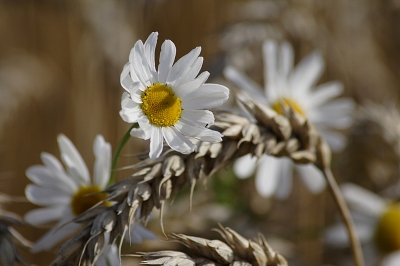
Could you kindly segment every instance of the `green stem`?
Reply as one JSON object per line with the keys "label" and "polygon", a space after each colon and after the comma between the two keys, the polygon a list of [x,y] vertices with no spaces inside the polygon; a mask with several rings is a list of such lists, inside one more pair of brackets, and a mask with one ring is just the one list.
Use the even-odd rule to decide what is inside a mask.
{"label": "green stem", "polygon": [[114,184],[115,180],[116,170],[118,162],[119,157],[122,150],[125,145],[130,138],[130,133],[133,128],[138,128],[138,123],[136,123],[132,125],[124,135],[120,141],[115,152],[113,156],[112,163],[110,179],[108,185],[109,186],[113,184]]}

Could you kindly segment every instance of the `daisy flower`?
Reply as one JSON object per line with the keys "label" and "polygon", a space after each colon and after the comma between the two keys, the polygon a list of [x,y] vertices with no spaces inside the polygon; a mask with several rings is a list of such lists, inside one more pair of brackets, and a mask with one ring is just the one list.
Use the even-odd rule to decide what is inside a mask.
{"label": "daisy flower", "polygon": [[[25,220],[31,224],[35,225],[39,225],[51,222],[56,222],[58,223],[33,245],[32,251],[37,252],[50,249],[66,237],[76,232],[80,229],[80,225],[70,221],[107,197],[106,193],[100,193],[107,185],[109,181],[111,168],[111,145],[105,141],[101,135],[96,136],[94,143],[95,165],[94,163],[93,181],[91,181],[89,172],[86,165],[81,156],[73,144],[66,136],[62,134],[58,136],[58,142],[61,154],[61,159],[65,166],[66,171],[59,160],[51,154],[43,152],[41,155],[43,165],[37,165],[29,167],[26,172],[27,177],[35,184],[29,184],[26,188],[25,193],[28,200],[35,204],[45,207],[28,212],[25,216]],[[139,230],[133,231],[134,240],[141,242],[142,238],[156,238],[152,233],[138,225],[131,227]],[[110,246],[105,248],[107,250],[102,261],[117,262],[111,265],[119,265],[118,253],[116,247]],[[96,265],[108,265],[103,264],[99,261]],[[111,204],[106,202],[105,205],[109,206]]]}
{"label": "daisy flower", "polygon": [[120,115],[125,122],[132,123],[138,123],[140,127],[132,129],[130,133],[132,136],[144,139],[150,139],[150,148],[149,157],[155,159],[161,155],[164,139],[171,148],[184,154],[192,153],[196,147],[189,138],[193,138],[211,142],[218,142],[222,140],[222,134],[207,128],[214,123],[214,117],[212,112],[202,109],[214,108],[223,104],[229,98],[229,89],[221,85],[205,83],[210,74],[206,71],[198,75],[204,59],[199,56],[201,48],[197,47],[181,58],[174,64],[176,49],[174,43],[169,40],[163,41],[157,71],[155,67],[155,51],[158,33],[152,32],[144,44],[139,40],[132,49],[129,56],[129,62],[125,65],[121,74],[121,85],[126,91],[122,96]]}
{"label": "daisy flower", "polygon": [[[385,266],[389,266],[400,265],[400,204],[396,202],[381,197],[373,193],[354,184],[346,183],[341,186],[343,194],[350,208],[351,208],[356,230],[361,243],[363,243],[363,249],[368,250],[363,253],[367,256],[365,260],[368,265],[376,265],[377,258],[382,254],[385,256],[380,265]],[[339,247],[349,247],[349,242],[347,232],[343,224],[338,224],[331,227],[325,232],[325,241],[332,246]]]}
{"label": "daisy flower", "polygon": [[[278,113],[282,114],[281,105],[287,105],[300,115],[305,117],[314,125],[327,141],[333,150],[340,150],[347,144],[344,136],[337,132],[331,130],[348,128],[352,122],[350,114],[354,106],[353,100],[347,99],[331,100],[342,93],[343,89],[342,84],[338,82],[331,82],[315,86],[324,69],[324,62],[320,52],[314,52],[302,60],[299,65],[293,68],[294,55],[292,46],[285,41],[280,47],[275,41],[266,41],[263,45],[264,71],[265,89],[263,89],[248,77],[232,67],[227,67],[224,71],[225,77],[247,92],[258,102],[272,108]],[[265,155],[259,159],[256,180],[257,189],[261,195],[268,197],[274,194],[281,198],[287,197],[291,190],[292,182],[292,172],[294,168],[310,190],[315,193],[321,191],[325,186],[325,182],[320,172],[312,165],[296,165],[286,158],[276,158]],[[244,178],[250,176],[256,169],[256,160],[248,155],[237,160],[234,165],[234,170],[238,177]]]}

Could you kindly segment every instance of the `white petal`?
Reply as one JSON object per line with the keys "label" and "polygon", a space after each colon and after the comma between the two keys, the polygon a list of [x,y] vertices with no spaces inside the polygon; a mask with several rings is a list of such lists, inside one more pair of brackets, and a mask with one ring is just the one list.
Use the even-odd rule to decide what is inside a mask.
{"label": "white petal", "polygon": [[[348,247],[350,243],[349,240],[348,234],[346,229],[342,224],[338,224],[336,225],[331,227],[325,232],[324,237],[327,243],[333,246],[338,247]],[[370,227],[363,224],[355,224],[356,233],[358,237],[362,243],[366,243],[372,240],[374,232],[373,228]]]}
{"label": "white petal", "polygon": [[277,159],[271,156],[263,156],[258,163],[257,171],[255,179],[256,188],[260,195],[264,197],[268,197],[272,196],[275,192],[277,187],[280,175],[280,163],[279,159]]}
{"label": "white petal", "polygon": [[249,154],[246,155],[241,157],[235,160],[233,167],[234,172],[237,177],[242,179],[250,177],[254,172],[256,168],[257,162],[257,158],[253,157]]}
{"label": "white petal", "polygon": [[144,131],[143,129],[139,128],[133,128],[130,133],[131,136],[134,137],[146,140],[150,138],[151,135],[150,135],[148,131]]}
{"label": "white petal", "polygon": [[[157,41],[158,36],[158,32],[152,32],[149,36],[144,45],[145,53],[151,75],[153,78],[157,76],[155,68],[155,52]],[[151,79],[152,84],[154,81],[155,83],[155,79]]]}
{"label": "white petal", "polygon": [[139,119],[142,114],[142,112],[140,106],[136,103],[129,97],[128,93],[124,93],[122,97],[121,106],[122,108],[119,113],[121,117],[125,122],[130,123],[136,123]]}
{"label": "white petal", "polygon": [[299,174],[300,177],[309,190],[313,193],[318,193],[322,191],[326,186],[326,182],[322,174],[315,166],[311,164],[306,164],[308,165],[297,165],[295,166],[296,170]]}
{"label": "white petal", "polygon": [[28,212],[24,217],[25,221],[31,224],[35,225],[39,225],[45,223],[59,220],[62,217],[66,214],[65,205],[52,205],[52,206],[44,208],[36,209],[33,210]]}
{"label": "white petal", "polygon": [[60,222],[57,226],[53,228],[48,232],[40,239],[33,245],[32,249],[31,249],[33,253],[37,253],[37,252],[50,249],[62,240],[73,233],[77,231],[80,227],[80,225],[75,223],[70,223],[60,228],[58,228],[62,223]]}
{"label": "white petal", "polygon": [[150,142],[150,149],[149,156],[151,159],[155,159],[159,157],[163,149],[163,134],[161,128],[155,127],[154,126],[151,133]]}
{"label": "white petal", "polygon": [[321,75],[324,69],[324,62],[321,53],[317,51],[311,54],[302,60],[296,67],[293,71],[290,80],[289,84],[291,91],[295,91],[299,94],[307,93],[316,83]]}
{"label": "white petal", "polygon": [[396,251],[398,252],[393,252],[385,256],[380,265],[383,266],[399,266],[400,264],[400,251]]}
{"label": "white petal", "polygon": [[145,49],[143,44],[141,40],[140,40],[136,42],[134,46],[131,50],[129,57],[129,61],[131,62],[130,71],[131,73],[135,73],[138,78],[145,88],[151,85],[152,81],[152,76],[146,55]]}
{"label": "white petal", "polygon": [[247,76],[238,71],[234,68],[229,66],[224,69],[224,76],[233,83],[239,88],[246,91],[250,93],[254,99],[263,103],[266,104],[266,101],[265,96],[263,93],[263,89],[256,83]]}
{"label": "white petal", "polygon": [[133,128],[130,133],[131,136],[139,138],[146,140],[150,138],[151,137],[152,125],[151,127],[146,117],[141,117],[138,121],[140,127],[138,128]]}
{"label": "white petal", "polygon": [[199,89],[200,86],[203,85],[210,75],[209,72],[205,71],[206,72],[201,73],[197,78],[179,86],[174,88],[174,91],[176,95],[184,101],[188,95],[189,95]]}
{"label": "white petal", "polygon": [[161,49],[159,62],[158,71],[158,81],[163,84],[167,83],[167,79],[174,61],[176,53],[176,48],[173,42],[169,40],[167,40],[163,42]]}
{"label": "white petal", "polygon": [[191,51],[187,54],[179,59],[172,67],[167,79],[167,85],[174,87],[175,83],[175,81],[188,71],[190,67],[199,55],[201,51],[201,47],[196,47]]}
{"label": "white petal", "polygon": [[318,129],[318,130],[327,142],[332,150],[332,151],[337,152],[343,150],[347,143],[347,141],[343,134],[331,130],[327,130],[319,128]]}
{"label": "white petal", "polygon": [[43,152],[41,154],[42,163],[43,162],[47,169],[51,171],[53,176],[60,180],[65,184],[69,186],[74,191],[75,191],[80,183],[80,182],[69,176],[68,176],[60,162],[59,162],[57,158],[50,154]]}
{"label": "white petal", "polygon": [[174,84],[175,88],[177,86],[181,86],[181,85],[186,83],[196,78],[202,66],[203,62],[203,57],[199,57],[194,61],[193,65],[188,68],[187,72],[183,74],[178,78]]}
{"label": "white petal", "polygon": [[325,83],[315,88],[315,89],[316,90],[309,94],[309,104],[306,105],[310,108],[311,108],[322,105],[323,104],[338,96],[342,93],[343,89],[343,84],[340,82],[336,81],[332,81],[332,82]]}
{"label": "white petal", "polygon": [[94,166],[94,184],[98,185],[100,188],[104,189],[107,185],[109,181],[111,172],[111,145],[104,140],[103,136],[97,135],[94,142],[94,153],[96,158]]}
{"label": "white petal", "polygon": [[286,42],[285,42],[281,45],[279,62],[278,68],[279,74],[282,78],[287,80],[291,71],[293,67],[294,55],[293,49],[290,43]]}
{"label": "white petal", "polygon": [[59,205],[64,205],[69,204],[70,200],[70,195],[62,191],[48,188],[43,188],[32,184],[28,184],[25,190],[25,194],[29,201],[36,204],[44,206]]}
{"label": "white petal", "polygon": [[185,123],[185,120],[181,118],[174,126],[179,132],[185,136],[193,137],[197,139],[199,139],[203,141],[214,142],[218,142],[222,141],[222,134],[216,131],[205,128],[204,128],[197,126],[193,126],[187,123]]}
{"label": "white petal", "polygon": [[359,186],[350,183],[346,183],[341,186],[342,191],[345,198],[350,207],[354,210],[367,215],[374,217],[380,217],[385,210],[388,203],[384,199],[373,193]]}
{"label": "white petal", "polygon": [[64,135],[60,134],[57,139],[58,139],[59,148],[61,152],[61,156],[65,165],[67,166],[68,173],[72,176],[78,174],[78,178],[82,179],[86,184],[90,183],[90,177],[89,172],[84,161],[79,153],[71,141]]}
{"label": "white petal", "polygon": [[290,194],[292,190],[293,182],[293,163],[290,159],[286,158],[279,158],[280,162],[279,178],[277,188],[275,194],[276,198],[281,199],[286,199]]}
{"label": "white petal", "polygon": [[187,96],[187,97],[182,103],[182,108],[187,109],[203,109],[214,108],[219,106],[223,104],[229,97],[229,89],[224,86],[215,84],[203,84],[199,89]]}
{"label": "white petal", "polygon": [[181,118],[192,122],[192,125],[198,125],[207,127],[214,124],[214,120],[215,120],[214,116],[212,112],[208,110],[182,110],[181,117]]}
{"label": "white petal", "polygon": [[123,71],[121,72],[120,79],[121,86],[128,92],[129,92],[129,90],[133,84],[133,81],[129,73],[130,73],[130,62],[129,62],[125,64],[123,68]]}
{"label": "white petal", "polygon": [[265,89],[265,93],[269,101],[275,101],[279,96],[282,93],[277,86],[277,80],[278,76],[277,71],[277,64],[278,46],[276,42],[271,40],[268,40],[263,43],[263,48],[262,46],[263,51],[264,73]]}
{"label": "white petal", "polygon": [[[149,230],[144,227],[143,226],[136,223],[133,223],[131,226],[131,231],[130,242],[133,243],[139,244],[144,240],[153,240],[157,239],[157,236]],[[126,235],[128,237],[129,237],[127,233]]]}
{"label": "white petal", "polygon": [[65,182],[65,179],[59,178],[59,176],[63,176],[63,174],[60,175],[56,174],[43,166],[38,165],[29,167],[26,171],[26,176],[33,182],[39,186],[58,190],[63,191],[68,194],[72,194],[78,187],[72,182]]}
{"label": "white petal", "polygon": [[174,128],[172,127],[163,127],[162,130],[162,134],[164,137],[168,145],[173,149],[184,154],[187,154],[193,152],[196,146],[186,138]]}
{"label": "white petal", "polygon": [[113,265],[117,266],[121,265],[120,262],[120,260],[118,252],[118,248],[116,244],[113,244],[106,247],[105,246],[104,254],[96,261],[95,265],[98,266],[108,266],[110,265],[115,266]]}

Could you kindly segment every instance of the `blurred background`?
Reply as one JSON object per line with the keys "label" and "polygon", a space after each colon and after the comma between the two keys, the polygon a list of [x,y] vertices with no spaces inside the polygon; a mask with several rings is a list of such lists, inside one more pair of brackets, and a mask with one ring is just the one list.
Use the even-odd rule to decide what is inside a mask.
{"label": "blurred background", "polygon": [[[262,72],[261,45],[265,39],[287,40],[294,45],[296,62],[314,50],[321,50],[326,63],[326,68],[320,83],[332,80],[340,80],[345,86],[344,96],[351,97],[360,107],[371,101],[379,105],[396,105],[400,97],[400,0],[369,1],[365,0],[290,0],[286,1],[232,0],[169,0],[73,1],[4,1],[0,2],[0,192],[16,197],[23,196],[28,181],[24,172],[29,166],[40,163],[40,152],[46,151],[59,157],[56,136],[62,132],[73,141],[91,170],[94,160],[92,146],[95,135],[102,134],[114,147],[129,127],[119,116],[120,100],[123,90],[119,83],[119,76],[131,49],[138,39],[145,40],[152,31],[159,31],[158,55],[162,40],[171,39],[177,46],[177,59],[197,46],[202,46],[203,68],[211,73],[210,82],[233,86],[222,78],[222,70],[227,65],[235,65],[259,83],[263,84]],[[219,222],[234,229],[246,237],[254,239],[259,231],[265,235],[274,249],[282,253],[292,265],[344,265],[352,259],[348,248],[334,249],[323,242],[323,230],[337,221],[337,211],[328,191],[315,195],[311,194],[299,180],[295,179],[293,192],[287,200],[265,199],[255,193],[254,179],[239,180],[228,167],[211,178],[205,186],[198,184],[195,193],[192,213],[190,212],[188,191],[181,192],[172,204],[168,204],[164,214],[165,231],[214,238],[220,237],[212,230]],[[333,170],[339,183],[351,181],[378,193],[389,193],[399,180],[399,163],[398,150],[386,140],[381,128],[358,113],[353,127],[344,132],[348,138],[347,148],[333,157]],[[149,143],[131,139],[126,148],[120,166],[130,165],[135,162],[134,154],[147,149]],[[176,249],[181,247],[162,241],[148,241],[141,245],[133,245],[124,249],[125,253],[155,250],[165,247]],[[55,258],[54,252],[32,254],[21,248],[21,252],[27,261],[37,265],[46,265]],[[22,215],[36,206],[25,202],[3,203],[2,208]],[[23,226],[16,229],[31,241],[38,239],[46,230]],[[157,213],[147,226],[164,240]],[[124,170],[117,173],[119,180],[128,176],[132,171]],[[127,264],[134,263],[131,258],[125,258]]]}

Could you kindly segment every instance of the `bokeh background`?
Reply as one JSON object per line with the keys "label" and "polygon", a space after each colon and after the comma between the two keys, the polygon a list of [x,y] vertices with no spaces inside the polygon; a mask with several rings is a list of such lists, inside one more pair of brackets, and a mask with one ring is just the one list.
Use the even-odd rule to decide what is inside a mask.
{"label": "bokeh background", "polygon": [[[24,172],[29,166],[40,163],[40,152],[45,151],[59,156],[56,138],[59,133],[64,133],[75,143],[90,169],[94,161],[92,147],[95,134],[102,134],[114,147],[129,127],[119,116],[120,100],[123,90],[119,83],[119,76],[130,50],[138,39],[145,40],[152,31],[159,31],[159,42],[170,38],[177,46],[177,59],[199,45],[204,59],[203,69],[211,73],[210,81],[233,86],[222,78],[222,70],[227,64],[235,65],[262,85],[261,43],[268,38],[291,41],[295,49],[296,62],[317,48],[321,51],[327,65],[320,83],[339,79],[345,86],[344,96],[351,97],[360,107],[369,101],[384,105],[398,102],[400,97],[400,0],[369,1],[365,0],[291,0],[285,1],[235,0],[201,0],[41,1],[2,1],[0,6],[0,192],[13,196],[16,202],[3,203],[3,208],[22,215],[36,206],[19,200],[28,182]],[[228,167],[207,181],[207,185],[199,184],[194,194],[193,209],[189,212],[189,191],[182,191],[172,204],[168,204],[164,214],[164,225],[167,231],[205,237],[218,238],[218,234],[211,231],[219,222],[236,230],[248,238],[255,238],[258,232],[265,234],[271,245],[288,259],[291,265],[344,265],[345,261],[352,261],[349,249],[334,249],[324,244],[323,230],[336,221],[337,211],[328,191],[313,196],[296,178],[293,192],[287,200],[264,199],[255,193],[254,179],[239,180]],[[376,192],[386,191],[398,182],[399,159],[396,151],[384,138],[380,129],[364,119],[356,119],[354,126],[345,132],[349,142],[347,148],[333,157],[333,170],[339,182],[351,181]],[[124,151],[120,166],[132,165],[136,160],[133,154],[146,150],[148,142],[131,139]],[[181,246],[161,241],[147,241],[143,244],[124,248],[125,253],[155,250],[162,248],[177,249]],[[51,251],[32,255],[21,248],[25,260],[37,265],[47,265],[56,256]],[[24,226],[16,229],[32,242],[39,238],[47,229]],[[147,226],[164,240],[157,213]],[[117,178],[122,179],[130,174],[130,169],[117,172]],[[124,258],[128,265],[135,265],[139,260]]]}

